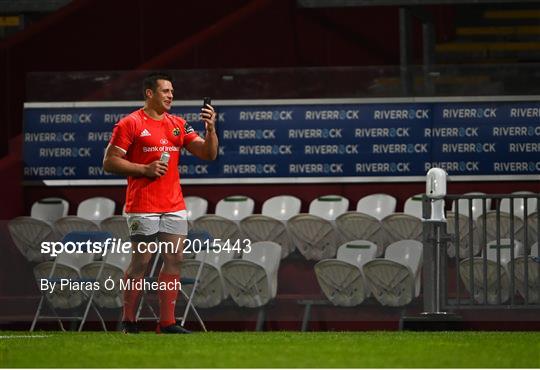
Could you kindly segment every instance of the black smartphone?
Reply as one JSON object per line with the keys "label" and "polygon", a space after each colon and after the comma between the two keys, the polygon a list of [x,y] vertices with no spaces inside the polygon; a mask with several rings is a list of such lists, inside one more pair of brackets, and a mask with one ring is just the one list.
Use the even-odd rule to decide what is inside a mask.
{"label": "black smartphone", "polygon": [[204,97],[203,100],[203,108],[207,106],[205,105],[211,105],[211,98],[209,97]]}

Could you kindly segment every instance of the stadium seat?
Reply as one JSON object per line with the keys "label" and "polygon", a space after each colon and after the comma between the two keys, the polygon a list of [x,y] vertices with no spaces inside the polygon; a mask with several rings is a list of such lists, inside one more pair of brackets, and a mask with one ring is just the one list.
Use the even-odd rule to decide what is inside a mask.
{"label": "stadium seat", "polygon": [[238,195],[234,196],[229,196],[219,201],[216,206],[215,215],[219,216],[235,221],[239,221],[245,217],[253,214],[254,206],[254,200],[246,196]]}
{"label": "stadium seat", "polygon": [[[480,216],[476,221],[480,244],[484,244],[488,241],[496,240],[499,232],[499,238],[503,239],[506,238],[511,239],[511,224],[513,220],[513,234],[515,239],[524,242],[524,222],[520,217],[516,215],[512,218],[510,214],[501,211],[499,215],[499,227],[497,227],[497,211],[488,211],[485,215]],[[484,224],[485,222],[486,234],[487,235],[483,236]],[[529,240],[533,240],[530,237],[530,230],[529,233]]]}
{"label": "stadium seat", "polygon": [[230,243],[236,243],[241,237],[239,221],[253,213],[254,205],[254,201],[248,197],[239,195],[237,196],[230,196],[220,200],[216,206],[216,213],[204,215],[198,218],[194,222],[193,228],[197,230],[207,231],[214,239],[218,239],[219,243],[225,243],[226,240],[230,240]]}
{"label": "stadium seat", "polygon": [[[484,257],[467,258],[461,261],[459,265],[459,271],[462,282],[465,287],[474,298],[477,303],[486,304],[484,295],[487,295],[487,304],[497,304],[506,302],[512,293],[510,291],[510,273],[508,265],[511,259],[511,248],[514,248],[514,258],[523,255],[523,244],[515,239],[513,247],[509,238],[501,239],[499,245],[495,239],[491,241],[486,245],[487,251],[482,251],[482,256],[486,252],[486,264],[487,280],[485,283],[483,274],[484,268]],[[500,260],[497,260],[497,251],[499,251]],[[484,283],[487,287],[487,290],[484,289]],[[471,269],[473,274],[471,280]],[[500,270],[500,276],[497,275]],[[500,281],[500,286],[497,282]]]}
{"label": "stadium seat", "polygon": [[273,241],[282,246],[282,259],[289,255],[295,248],[286,226],[286,221],[300,212],[301,201],[297,198],[292,196],[278,196],[269,199],[263,203],[262,214],[248,216],[240,221],[240,226],[244,236],[252,242],[265,241]]}
{"label": "stadium seat", "polygon": [[8,223],[8,228],[12,239],[16,247],[27,260],[31,262],[43,262],[52,259],[48,256],[41,253],[41,242],[48,242],[59,241],[60,237],[49,223],[45,222],[45,221],[26,216],[22,216],[11,220]]}
{"label": "stadium seat", "polygon": [[539,219],[538,221],[539,214],[540,213],[536,212],[529,215],[528,214],[527,221],[527,234],[529,237],[527,241],[530,246],[539,241]]}
{"label": "stadium seat", "polygon": [[381,222],[376,218],[370,215],[354,211],[350,211],[340,215],[335,221],[337,229],[345,241],[362,240],[367,240],[372,242],[377,245],[377,251],[376,255],[380,256],[384,254],[385,238],[382,228]]}
{"label": "stadium seat", "polygon": [[378,194],[373,194],[365,196],[358,201],[357,204],[356,211],[368,214],[380,220],[381,220],[388,215],[395,212],[397,203],[396,198],[392,196],[387,194],[380,193]]}
{"label": "stadium seat", "polygon": [[77,209],[77,216],[69,216],[63,217],[55,221],[54,226],[58,233],[63,237],[69,233],[79,231],[99,231],[99,223],[106,218],[113,216],[115,208],[115,202],[110,199],[102,197],[95,197],[84,200],[80,203]]}
{"label": "stadium seat", "polygon": [[403,213],[393,213],[383,218],[381,222],[384,234],[386,235],[386,244],[388,245],[401,240],[417,240],[422,242],[423,226],[421,219],[414,216]]}
{"label": "stadium seat", "polygon": [[267,304],[271,299],[275,298],[277,291],[277,275],[281,257],[281,246],[273,242],[257,242],[252,244],[252,250],[248,253],[243,254],[242,259],[236,260],[231,260],[223,264],[221,269],[227,289],[235,303],[241,307],[259,307]]}
{"label": "stadium seat", "polygon": [[61,198],[51,197],[42,199],[34,203],[31,208],[31,212],[30,217],[41,220],[52,224],[59,218],[67,216],[69,207],[69,203],[65,200]]}
{"label": "stadium seat", "polygon": [[202,216],[207,214],[208,206],[208,201],[202,197],[194,196],[188,196],[184,198],[186,207],[188,220],[193,221]]}
{"label": "stadium seat", "polygon": [[208,201],[202,197],[194,196],[188,196],[184,198],[186,207],[188,223],[189,229],[193,229],[194,225],[193,221],[202,216],[207,214],[208,206]]}
{"label": "stadium seat", "polygon": [[77,209],[77,216],[87,220],[96,221],[100,221],[110,216],[114,215],[115,207],[115,202],[109,198],[101,197],[93,197],[85,200],[80,203]]}
{"label": "stadium seat", "polygon": [[[132,255],[131,251],[127,253],[121,253],[121,251],[114,251],[106,254],[102,261],[93,261],[82,266],[81,271],[82,277],[89,280],[94,280],[99,282],[100,289],[94,292],[93,300],[98,307],[110,309],[123,307],[122,291],[120,289],[120,282],[123,278],[131,260]],[[113,289],[106,289],[105,280],[111,278],[115,283]]]}
{"label": "stadium seat", "polygon": [[335,218],[347,211],[349,202],[347,199],[340,196],[330,195],[326,195],[315,199],[310,203],[309,214],[299,214],[288,220],[287,227],[292,237],[293,243],[303,256],[309,260],[320,260],[328,258],[333,258],[336,254],[337,248],[342,242],[341,237],[334,226],[333,222]]}
{"label": "stadium seat", "polygon": [[107,232],[111,233],[114,238],[123,242],[130,242],[129,226],[128,228],[127,218],[125,216],[115,215],[109,217],[105,219],[100,222],[100,229]]}
{"label": "stadium seat", "polygon": [[[193,295],[193,305],[198,308],[210,308],[218,305],[227,298],[228,294],[221,271],[221,266],[225,263],[233,259],[234,254],[224,250],[215,251],[211,250],[208,251],[204,250],[196,254],[195,260],[188,260],[183,262],[181,270],[183,276],[187,278],[196,279],[197,274],[202,263],[203,267],[198,278],[199,282]],[[194,287],[190,285],[184,287],[185,293],[190,297]]]}
{"label": "stadium seat", "polygon": [[389,245],[386,249],[385,254],[385,258],[376,258],[363,265],[363,272],[366,280],[375,298],[384,306],[403,306],[411,302],[413,298],[418,297],[421,285],[422,245],[419,241],[413,240],[402,240]]}
{"label": "stadium seat", "polygon": [[215,215],[205,215],[198,218],[194,223],[194,230],[207,232],[211,235],[213,239],[217,239],[221,243],[225,243],[226,240],[230,240],[230,244],[240,240],[240,230],[239,226],[236,222],[221,216]]}
{"label": "stadium seat", "polygon": [[[465,258],[470,257],[470,252],[469,247],[471,234],[473,239],[472,245],[473,247],[473,256],[477,256],[480,251],[480,246],[479,235],[477,231],[476,223],[473,220],[472,229],[471,231],[470,218],[460,213],[459,212],[457,221],[459,229],[456,229],[456,215],[453,210],[446,215],[447,223],[447,233],[455,237],[456,231],[459,231],[459,258]],[[453,239],[447,243],[447,253],[449,257],[454,258],[456,255],[455,248],[456,244],[456,240]]]}
{"label": "stadium seat", "polygon": [[404,211],[403,213],[414,216],[421,219],[423,218],[423,208],[422,199],[423,193],[422,193],[414,195],[408,198],[407,199],[404,204]]}
{"label": "stadium seat", "polygon": [[[85,289],[65,287],[60,288],[61,279],[65,279],[75,284],[93,283],[94,282],[82,279],[81,270],[82,267],[92,262],[94,258],[94,254],[84,250],[84,253],[72,253],[64,252],[59,254],[54,261],[49,261],[38,264],[34,268],[34,274],[38,287],[44,280],[50,283],[57,283],[52,292],[49,289],[44,291],[40,289],[41,294],[41,298],[31,326],[30,331],[34,330],[36,324],[39,319],[56,319],[60,327],[64,332],[62,321],[64,319],[75,320],[80,320],[78,331],[81,331],[85,322],[90,308],[92,307],[96,313],[101,323],[103,330],[106,331],[106,326],[93,301],[95,290],[90,288],[90,293]],[[109,233],[99,231],[97,232],[72,232],[66,235],[62,240],[62,245],[67,246],[69,242],[75,245],[89,241],[93,244],[99,242],[103,246],[106,240],[112,237]],[[70,310],[84,307],[83,312],[76,316],[59,316],[57,310]],[[41,316],[43,305],[47,305],[55,315],[53,316]]]}
{"label": "stadium seat", "polygon": [[538,241],[532,245],[530,253],[528,256],[519,256],[515,257],[514,276],[517,289],[519,293],[524,299],[528,298],[527,301],[530,304],[536,304],[540,303],[540,259]]}
{"label": "stadium seat", "polygon": [[336,259],[326,259],[318,262],[314,267],[316,276],[319,284],[323,292],[329,301],[338,306],[350,307],[361,304],[370,294],[369,288],[365,282],[362,272],[362,265],[376,257],[377,247],[374,243],[366,240],[353,240],[345,243],[338,248]]}
{"label": "stadium seat", "polygon": [[[477,199],[461,199],[457,200],[457,204],[459,208],[459,213],[467,217],[470,217],[469,210],[469,203],[472,207],[472,217],[475,221],[483,212],[483,200],[480,198]],[[491,198],[486,198],[485,202],[486,204],[486,212],[490,211],[491,205]],[[479,195],[484,196],[488,194],[481,192],[469,192],[462,195]],[[456,208],[456,203],[455,199],[452,203],[451,211],[454,212]]]}
{"label": "stadium seat", "polygon": [[90,220],[85,219],[78,216],[67,216],[59,219],[55,221],[54,226],[55,229],[62,238],[71,232],[84,231],[99,231],[99,226],[94,222]]}
{"label": "stadium seat", "polygon": [[[537,198],[514,198],[513,201],[514,214],[522,219],[524,218],[525,208],[525,200],[527,204],[527,213],[528,215],[538,211]],[[504,198],[500,200],[500,211],[510,213],[510,198]],[[528,191],[519,191],[510,193],[513,195],[521,195],[519,194],[528,195],[536,194],[535,193]]]}
{"label": "stadium seat", "polygon": [[301,207],[301,203],[300,199],[294,196],[288,195],[284,195],[280,196],[276,196],[268,199],[263,203],[262,210],[262,215],[268,216],[281,221],[287,221],[292,217],[300,213]]}
{"label": "stadium seat", "polygon": [[349,200],[344,197],[336,195],[325,195],[315,199],[310,202],[309,210],[309,214],[314,215],[326,220],[333,221],[340,215],[348,211],[349,204]]}

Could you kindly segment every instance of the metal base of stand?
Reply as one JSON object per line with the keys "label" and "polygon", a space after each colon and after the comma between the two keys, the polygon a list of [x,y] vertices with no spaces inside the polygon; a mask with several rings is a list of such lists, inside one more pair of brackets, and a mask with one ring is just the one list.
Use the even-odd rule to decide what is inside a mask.
{"label": "metal base of stand", "polygon": [[403,316],[400,320],[400,330],[421,331],[458,331],[463,330],[463,320],[461,316],[454,313],[442,312],[425,312],[415,316]]}

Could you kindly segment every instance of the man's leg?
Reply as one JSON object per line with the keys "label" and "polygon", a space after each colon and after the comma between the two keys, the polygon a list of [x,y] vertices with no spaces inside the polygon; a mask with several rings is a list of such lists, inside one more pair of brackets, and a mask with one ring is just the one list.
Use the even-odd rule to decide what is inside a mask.
{"label": "man's leg", "polygon": [[178,283],[180,280],[180,268],[183,257],[183,245],[184,235],[180,235],[160,232],[158,238],[160,242],[163,261],[163,266],[160,272],[158,280],[160,283],[165,283],[173,289],[161,290],[158,293],[160,305],[160,328],[162,332],[166,332],[165,328],[174,328],[175,332],[180,331],[180,327],[176,327],[175,308],[176,302],[178,295]]}
{"label": "man's leg", "polygon": [[[129,280],[134,283],[142,280],[146,273],[148,264],[152,257],[152,254],[148,252],[140,253],[141,249],[145,251],[145,245],[150,242],[155,240],[155,235],[146,236],[144,235],[134,235],[130,238],[135,247],[132,253],[132,258],[129,266],[125,274],[125,280]],[[136,313],[142,290],[132,288],[124,291],[123,295],[124,299],[123,316],[123,321],[134,323],[136,320]]]}

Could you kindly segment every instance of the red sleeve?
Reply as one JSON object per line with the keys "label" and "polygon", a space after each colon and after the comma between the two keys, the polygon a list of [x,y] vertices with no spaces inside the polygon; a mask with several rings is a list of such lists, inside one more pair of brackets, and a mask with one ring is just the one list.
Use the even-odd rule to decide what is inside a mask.
{"label": "red sleeve", "polygon": [[127,152],[133,141],[133,137],[134,127],[133,121],[128,118],[124,118],[117,123],[114,128],[110,142],[110,144],[115,146]]}

